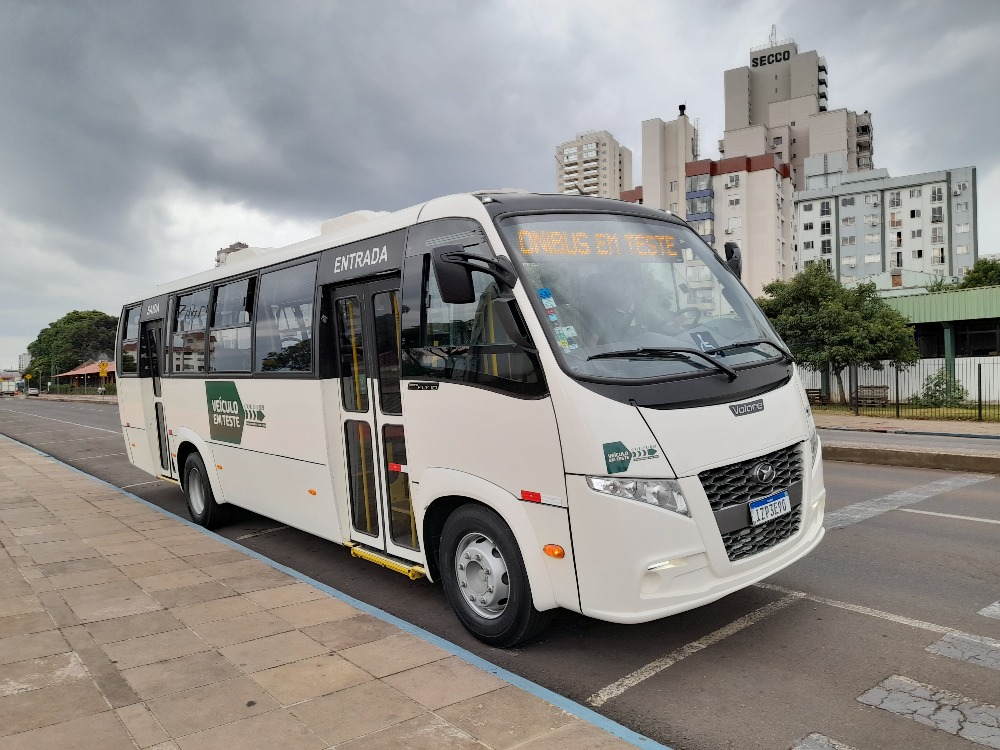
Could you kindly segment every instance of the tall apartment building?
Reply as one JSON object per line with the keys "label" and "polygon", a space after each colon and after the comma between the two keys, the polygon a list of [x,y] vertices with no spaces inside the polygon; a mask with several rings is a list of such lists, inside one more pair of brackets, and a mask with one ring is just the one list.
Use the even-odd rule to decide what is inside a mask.
{"label": "tall apartment building", "polygon": [[677,119],[667,122],[657,118],[642,121],[642,201],[644,205],[670,211],[680,215],[684,215],[686,164],[699,160],[698,145],[698,132],[685,113],[686,105],[680,105]]}
{"label": "tall apartment building", "polygon": [[823,263],[844,283],[892,269],[901,269],[947,277],[962,277],[977,259],[977,188],[975,167],[966,167],[894,178],[885,169],[851,173],[827,173],[832,184],[796,193],[795,216],[799,261],[802,267],[819,262]]}
{"label": "tall apartment building", "polygon": [[794,40],[774,41],[768,44],[751,49],[749,66],[724,71],[725,135],[718,148],[727,157],[773,154],[782,162],[790,164],[795,190],[806,190],[804,163],[808,157],[820,155],[842,156],[849,171],[873,169],[873,134],[870,112],[859,114],[846,109],[828,110],[828,72],[826,60],[814,51],[800,52]]}
{"label": "tall apartment building", "polygon": [[630,150],[622,145],[608,132],[603,130],[578,134],[576,139],[559,145],[556,150],[556,192],[618,199],[623,191],[632,190],[632,155]]}
{"label": "tall apartment building", "polygon": [[752,157],[734,157],[717,161],[703,160],[686,164],[685,207],[687,219],[703,239],[722,256],[726,242],[736,242],[741,249],[743,262],[742,282],[755,297],[761,295],[764,285],[776,279],[788,280],[794,273],[792,230],[792,187],[789,165],[771,154]]}
{"label": "tall apartment building", "polygon": [[31,360],[31,354],[25,353],[18,356],[18,366],[19,370],[24,371],[29,367]]}

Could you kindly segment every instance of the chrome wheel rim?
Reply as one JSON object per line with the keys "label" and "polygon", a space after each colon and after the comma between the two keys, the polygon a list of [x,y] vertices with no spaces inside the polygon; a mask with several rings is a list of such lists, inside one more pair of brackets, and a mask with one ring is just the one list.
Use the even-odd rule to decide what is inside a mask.
{"label": "chrome wheel rim", "polygon": [[199,469],[193,468],[188,475],[188,496],[192,511],[197,516],[203,515],[206,505],[206,498],[202,480]]}
{"label": "chrome wheel rim", "polygon": [[455,571],[460,594],[474,612],[485,619],[494,619],[502,615],[506,609],[509,601],[510,590],[508,569],[502,554],[496,544],[486,536],[480,533],[469,533],[462,538],[456,548]]}

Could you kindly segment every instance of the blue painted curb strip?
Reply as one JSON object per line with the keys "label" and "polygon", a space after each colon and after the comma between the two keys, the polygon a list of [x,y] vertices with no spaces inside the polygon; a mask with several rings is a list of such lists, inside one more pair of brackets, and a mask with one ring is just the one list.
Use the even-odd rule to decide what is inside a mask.
{"label": "blue painted curb strip", "polygon": [[51,460],[150,508],[195,529],[216,541],[223,543],[301,581],[306,583],[368,614],[426,641],[476,667],[505,681],[610,734],[643,750],[672,750],[671,748],[635,732],[582,705],[496,665],[438,636],[272,560],[253,550],[220,536],[112,484],[85,472],[33,447],[7,436],[0,436]]}

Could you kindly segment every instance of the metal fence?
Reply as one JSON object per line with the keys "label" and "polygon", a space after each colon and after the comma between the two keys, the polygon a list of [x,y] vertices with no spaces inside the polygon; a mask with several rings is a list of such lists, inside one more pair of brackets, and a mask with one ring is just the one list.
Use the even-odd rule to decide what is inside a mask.
{"label": "metal fence", "polygon": [[852,367],[841,371],[839,379],[832,369],[826,379],[821,372],[803,371],[803,380],[814,409],[896,418],[972,420],[979,421],[1000,421],[1000,357],[957,358],[950,367],[945,359],[926,359],[898,370],[886,362],[881,370],[864,367]]}

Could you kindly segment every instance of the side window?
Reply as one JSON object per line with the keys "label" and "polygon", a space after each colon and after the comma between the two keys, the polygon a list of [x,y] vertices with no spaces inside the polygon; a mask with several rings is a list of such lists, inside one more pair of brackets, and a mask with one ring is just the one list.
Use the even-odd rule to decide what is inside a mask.
{"label": "side window", "polygon": [[208,307],[210,291],[206,288],[178,297],[175,306],[172,330],[171,365],[170,370],[175,373],[205,373],[205,343],[208,313]]}
{"label": "side window", "polygon": [[312,371],[312,328],[317,262],[312,261],[300,265],[262,274],[256,309],[256,327],[255,372],[303,372],[308,373]]}
{"label": "side window", "polygon": [[407,257],[404,266],[402,352],[404,378],[426,378],[457,381],[490,387],[521,395],[542,395],[547,391],[537,357],[512,342],[495,311],[496,300],[502,290],[493,276],[484,272],[472,271],[476,301],[466,304],[448,304],[443,301],[430,261],[430,249],[444,245],[461,244],[467,252],[493,257],[493,252],[477,222],[470,220],[451,219],[411,227],[407,240]]}
{"label": "side window", "polygon": [[119,363],[117,370],[119,376],[137,375],[138,363],[138,348],[140,308],[136,306],[123,311],[123,320],[121,330],[121,340],[119,344]]}
{"label": "side window", "polygon": [[251,368],[251,347],[252,343],[251,328],[253,305],[253,297],[256,278],[247,278],[216,287],[209,340],[209,370],[213,372],[249,372]]}

